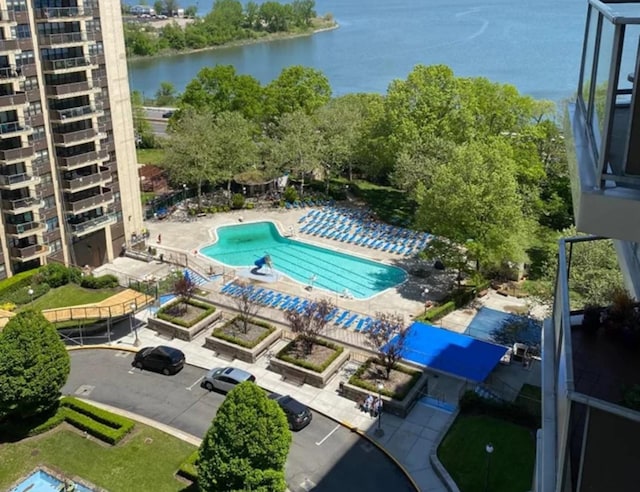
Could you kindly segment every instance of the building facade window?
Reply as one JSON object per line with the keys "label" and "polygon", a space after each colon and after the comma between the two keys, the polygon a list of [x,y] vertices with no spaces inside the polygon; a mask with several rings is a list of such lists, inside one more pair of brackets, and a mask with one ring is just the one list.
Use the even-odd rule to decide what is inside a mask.
{"label": "building facade window", "polygon": [[56,239],[56,240],[49,242],[50,253],[55,253],[61,250],[62,248],[62,244],[61,239]]}
{"label": "building facade window", "polygon": [[59,224],[58,217],[54,217],[46,220],[46,228],[47,232],[51,232],[59,228]]}

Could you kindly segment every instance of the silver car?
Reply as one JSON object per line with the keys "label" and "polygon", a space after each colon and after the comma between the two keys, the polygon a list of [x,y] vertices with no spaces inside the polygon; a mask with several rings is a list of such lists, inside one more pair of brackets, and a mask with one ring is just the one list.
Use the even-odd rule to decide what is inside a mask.
{"label": "silver car", "polygon": [[230,391],[237,385],[245,381],[255,382],[256,378],[251,374],[241,369],[230,367],[212,368],[205,376],[200,386],[210,391],[217,390],[225,393]]}

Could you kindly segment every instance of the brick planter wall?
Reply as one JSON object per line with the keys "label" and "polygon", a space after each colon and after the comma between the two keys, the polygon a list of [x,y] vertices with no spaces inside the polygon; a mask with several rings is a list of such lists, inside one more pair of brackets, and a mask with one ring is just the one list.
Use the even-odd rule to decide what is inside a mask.
{"label": "brick planter wall", "polygon": [[[402,401],[396,400],[382,394],[383,406],[383,412],[395,415],[405,419],[417,401],[422,389],[427,382],[428,376],[424,372]],[[340,392],[341,396],[359,403],[365,400],[366,396],[370,393],[377,397],[376,393],[362,388],[346,383],[340,383]]]}
{"label": "brick planter wall", "polygon": [[172,338],[176,338],[187,341],[192,341],[199,333],[215,324],[217,322],[222,319],[223,314],[218,308],[216,311],[191,327],[187,328],[156,317],[150,317],[148,320],[148,327],[154,330],[160,335]]}
{"label": "brick planter wall", "polygon": [[206,336],[205,341],[205,347],[224,357],[228,357],[232,359],[238,359],[245,362],[254,363],[262,354],[270,346],[282,337],[282,331],[279,327],[253,348],[246,348],[228,341],[212,336]]}
{"label": "brick planter wall", "polygon": [[296,383],[301,384],[305,383],[318,388],[324,388],[328,382],[332,377],[340,368],[344,364],[349,360],[349,351],[346,349],[321,373],[303,368],[294,364],[280,360],[275,357],[271,358],[269,369],[277,373],[282,375],[285,381],[288,379]]}

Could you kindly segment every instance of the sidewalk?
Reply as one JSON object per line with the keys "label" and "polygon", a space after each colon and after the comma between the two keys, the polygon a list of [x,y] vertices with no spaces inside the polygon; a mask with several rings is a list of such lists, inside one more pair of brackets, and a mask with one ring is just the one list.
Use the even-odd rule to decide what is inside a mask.
{"label": "sidewalk", "polygon": [[[270,353],[275,353],[287,343],[281,340],[265,355],[252,365],[238,360],[231,361],[216,357],[212,351],[204,348],[204,333],[191,343],[176,339],[168,340],[157,335],[155,331],[143,327],[136,330],[142,346],[163,344],[178,348],[183,351],[189,364],[208,369],[219,366],[232,365],[249,371],[256,376],[258,383],[267,390],[283,394],[289,394],[314,410],[335,420],[350,428],[354,428],[381,447],[397,461],[408,473],[420,491],[427,492],[443,492],[447,489],[430,464],[429,457],[436,442],[449,426],[452,418],[452,414],[420,403],[416,404],[410,414],[404,419],[391,415],[383,414],[380,424],[384,434],[379,437],[377,431],[378,421],[360,410],[354,402],[338,395],[339,382],[346,382],[356,367],[355,363],[348,362],[323,390],[307,385],[299,386],[283,381],[280,375],[267,369]],[[139,324],[145,326],[150,311],[144,310],[135,316]],[[128,335],[118,340],[121,345],[133,345],[134,336]]]}

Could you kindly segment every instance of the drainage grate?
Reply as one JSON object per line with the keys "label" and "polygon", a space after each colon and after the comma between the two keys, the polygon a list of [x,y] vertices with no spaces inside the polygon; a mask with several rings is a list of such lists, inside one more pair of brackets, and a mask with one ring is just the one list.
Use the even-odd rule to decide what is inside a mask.
{"label": "drainage grate", "polygon": [[300,485],[300,487],[304,490],[308,492],[312,490],[317,486],[314,482],[307,478],[305,478],[305,479]]}
{"label": "drainage grate", "polygon": [[88,385],[82,385],[78,387],[79,388],[75,391],[75,395],[80,396],[89,396],[95,387],[96,386]]}

